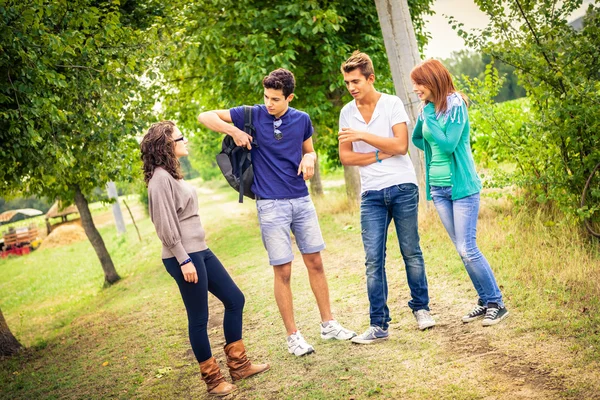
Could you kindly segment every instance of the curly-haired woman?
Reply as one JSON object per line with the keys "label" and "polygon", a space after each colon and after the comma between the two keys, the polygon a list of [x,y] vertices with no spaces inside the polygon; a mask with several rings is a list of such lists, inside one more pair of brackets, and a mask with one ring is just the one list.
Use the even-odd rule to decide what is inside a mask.
{"label": "curly-haired woman", "polygon": [[141,142],[144,177],[148,190],[150,216],[155,226],[157,234],[163,244],[162,259],[166,269],[178,285],[187,312],[190,342],[209,393],[224,396],[236,390],[236,386],[226,382],[212,353],[207,332],[208,312],[208,291],[216,296],[225,306],[223,325],[226,344],[224,348],[231,377],[233,382],[268,370],[269,364],[252,364],[246,355],[242,337],[242,317],[245,300],[243,295],[219,260],[206,245],[204,231],[198,213],[198,201],[195,189],[184,180],[180,168],[179,158],[188,155],[187,141],[172,121],[162,121],[151,126]]}

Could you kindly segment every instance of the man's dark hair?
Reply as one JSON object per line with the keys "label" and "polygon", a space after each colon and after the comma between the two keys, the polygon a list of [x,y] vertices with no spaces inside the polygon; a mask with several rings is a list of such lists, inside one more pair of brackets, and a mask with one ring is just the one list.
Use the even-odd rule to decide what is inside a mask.
{"label": "man's dark hair", "polygon": [[294,92],[295,86],[295,79],[293,73],[283,68],[278,69],[273,71],[267,76],[263,80],[263,87],[266,89],[282,90],[284,97],[287,98]]}

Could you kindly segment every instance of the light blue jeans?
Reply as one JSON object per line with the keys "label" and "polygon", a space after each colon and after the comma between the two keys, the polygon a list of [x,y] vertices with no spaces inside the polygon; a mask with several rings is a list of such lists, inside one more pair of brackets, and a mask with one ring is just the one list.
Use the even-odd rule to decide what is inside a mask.
{"label": "light blue jeans", "polygon": [[483,304],[496,303],[503,308],[502,295],[490,266],[488,262],[477,246],[476,241],[476,234],[480,197],[479,193],[460,199],[452,200],[452,187],[430,186],[430,191],[433,202],[442,222],[457,250],[461,258],[469,276]]}
{"label": "light blue jeans", "polygon": [[407,303],[414,312],[422,309],[429,310],[428,286],[425,271],[425,266],[419,242],[418,225],[418,187],[411,183],[395,185],[381,190],[371,190],[361,193],[361,218],[362,238],[366,256],[366,266],[367,288],[370,304],[370,325],[380,327],[386,331],[391,320],[389,309],[387,304],[388,288],[385,265],[387,236],[389,224],[393,221],[396,229],[400,249],[405,265],[407,280],[411,295],[411,300]]}
{"label": "light blue jeans", "polygon": [[301,198],[287,199],[265,199],[256,201],[262,240],[269,257],[270,264],[274,266],[286,264],[294,259],[290,231],[294,234],[295,240],[299,249],[302,254],[310,254],[322,251],[325,247],[315,207],[309,195]]}

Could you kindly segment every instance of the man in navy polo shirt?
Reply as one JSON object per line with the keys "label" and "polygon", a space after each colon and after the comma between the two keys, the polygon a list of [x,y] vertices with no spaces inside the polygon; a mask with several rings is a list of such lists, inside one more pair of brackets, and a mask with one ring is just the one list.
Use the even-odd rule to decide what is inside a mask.
{"label": "man in navy polo shirt", "polygon": [[321,316],[321,339],[349,340],[357,334],[346,329],[333,319],[330,307],[329,291],[320,252],[325,248],[316,213],[305,182],[313,176],[316,157],[312,140],[313,128],[309,115],[288,106],[294,97],[295,79],[290,71],[281,68],[272,72],[263,79],[264,95],[264,105],[254,106],[252,118],[256,131],[255,139],[258,145],[252,148],[250,136],[244,132],[244,111],[242,106],[224,110],[217,110],[200,113],[198,121],[212,130],[232,136],[237,145],[246,147],[251,150],[254,173],[253,191],[257,196],[257,209],[263,243],[274,271],[274,286],[275,298],[288,334],[287,341],[288,351],[298,357],[315,351],[297,329],[294,318],[292,294],[290,285],[293,256],[290,231],[292,231],[308,271],[309,279]]}

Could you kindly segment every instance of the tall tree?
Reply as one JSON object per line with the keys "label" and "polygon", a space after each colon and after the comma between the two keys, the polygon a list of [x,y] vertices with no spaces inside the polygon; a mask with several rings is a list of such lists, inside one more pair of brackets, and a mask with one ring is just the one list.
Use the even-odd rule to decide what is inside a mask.
{"label": "tall tree", "polygon": [[[396,94],[403,101],[413,127],[417,117],[419,100],[413,91],[410,77],[410,73],[413,67],[421,61],[419,50],[407,0],[376,0],[377,10],[393,78]],[[409,138],[409,154],[415,170],[419,184],[421,202],[425,203],[425,180],[423,156],[422,152],[418,151]]]}
{"label": "tall tree", "polygon": [[[483,30],[471,34],[462,32],[468,44],[515,68],[519,81],[528,92],[531,120],[511,136],[509,131],[499,129],[500,133],[511,144],[512,156],[521,160],[515,181],[527,189],[532,198],[543,204],[550,203],[580,218],[592,218],[600,222],[600,189],[594,188],[586,206],[580,206],[581,196],[587,180],[600,160],[598,145],[600,141],[600,118],[597,111],[600,100],[600,56],[600,7],[596,4],[589,5],[581,30],[574,29],[568,22],[573,12],[582,5],[582,0],[567,0],[559,2],[551,0],[528,1],[518,0],[509,1],[475,0],[479,7],[491,17],[489,25]],[[491,121],[496,126],[501,126],[504,121]]]}
{"label": "tall tree", "polygon": [[0,356],[10,356],[15,354],[23,347],[14,336],[10,330],[7,324],[3,315],[2,311],[0,309]]}
{"label": "tall tree", "polygon": [[1,122],[0,137],[2,144],[0,151],[0,192],[20,191],[76,203],[82,216],[82,224],[104,270],[106,284],[115,283],[119,277],[102,239],[91,218],[87,198],[95,187],[102,187],[110,180],[125,180],[132,175],[137,146],[134,137],[141,129],[154,101],[151,71],[146,75],[156,56],[156,28],[140,26],[142,19],[131,18],[139,3],[123,2],[129,9],[119,7],[119,2],[83,0],[64,2],[37,0],[24,2],[8,1],[0,10],[0,78],[0,118]]}
{"label": "tall tree", "polygon": [[[177,89],[170,91],[165,102],[167,112],[197,132],[196,146],[215,154],[220,137],[200,131],[195,121],[199,108],[225,108],[240,104],[254,104],[262,99],[262,78],[271,70],[282,66],[293,71],[297,79],[296,98],[292,105],[310,113],[315,127],[315,146],[325,161],[339,166],[337,147],[338,115],[343,104],[352,99],[347,95],[339,69],[342,63],[356,48],[369,53],[378,67],[378,86],[387,91],[392,91],[392,84],[375,5],[371,0],[296,1],[279,3],[263,0],[220,0],[216,1],[200,1],[176,8],[178,25],[183,29],[179,45],[180,57],[173,60],[172,68],[166,73],[166,80]],[[431,0],[413,1],[423,7],[416,18],[421,18],[423,10],[427,10]]]}

